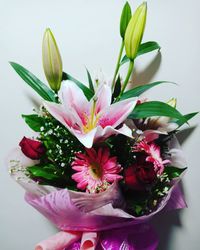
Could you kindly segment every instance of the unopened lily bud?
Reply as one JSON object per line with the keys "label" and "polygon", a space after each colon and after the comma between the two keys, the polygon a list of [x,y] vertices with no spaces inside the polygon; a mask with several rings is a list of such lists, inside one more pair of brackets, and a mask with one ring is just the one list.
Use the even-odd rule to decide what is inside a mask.
{"label": "unopened lily bud", "polygon": [[125,48],[127,57],[131,60],[134,60],[135,56],[136,57],[138,49],[141,43],[145,27],[146,22],[147,10],[147,3],[145,2],[139,6],[133,15],[129,23],[125,33]]}
{"label": "unopened lily bud", "polygon": [[120,20],[120,34],[122,38],[123,39],[124,39],[125,33],[129,22],[131,18],[131,8],[128,2],[127,1],[123,8]]}
{"label": "unopened lily bud", "polygon": [[62,66],[62,61],[58,47],[55,39],[50,29],[46,29],[46,30],[44,34],[43,41],[42,49],[43,65],[44,70],[46,78],[52,90],[56,91],[57,93],[60,88],[62,79],[62,71],[63,73]]}
{"label": "unopened lily bud", "polygon": [[177,100],[176,98],[172,98],[166,103],[169,105],[173,107],[174,108],[176,108]]}

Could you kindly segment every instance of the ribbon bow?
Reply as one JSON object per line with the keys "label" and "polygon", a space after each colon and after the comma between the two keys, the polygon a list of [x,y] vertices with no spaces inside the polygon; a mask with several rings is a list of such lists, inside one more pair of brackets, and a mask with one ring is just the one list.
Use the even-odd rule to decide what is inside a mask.
{"label": "ribbon bow", "polygon": [[140,225],[129,226],[118,229],[99,232],[74,232],[70,231],[66,232],[62,231],[36,245],[35,250],[109,250],[155,250],[158,245],[158,239],[153,229],[150,225],[146,224],[138,224]]}

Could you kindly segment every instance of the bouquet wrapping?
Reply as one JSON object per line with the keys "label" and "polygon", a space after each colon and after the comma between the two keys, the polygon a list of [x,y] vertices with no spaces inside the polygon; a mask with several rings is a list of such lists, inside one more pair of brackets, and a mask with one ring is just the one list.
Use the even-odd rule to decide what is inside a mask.
{"label": "bouquet wrapping", "polygon": [[[30,159],[25,157],[19,148],[15,148],[9,155],[8,162],[12,175],[15,179],[26,191],[25,200],[40,212],[58,228],[61,232],[40,243],[36,246],[36,250],[43,249],[96,249],[156,249],[158,242],[157,234],[149,223],[149,219],[156,214],[161,211],[184,208],[186,205],[179,183],[181,176],[175,181],[169,193],[164,198],[157,209],[150,214],[139,217],[135,217],[123,211],[122,197],[119,192],[116,182],[104,192],[97,194],[90,194],[77,192],[66,189],[59,189],[48,186],[42,186],[29,179],[23,173],[22,169],[34,164]],[[173,138],[170,143],[172,147],[170,151],[172,156],[173,162],[181,168],[185,167],[185,160],[176,138]],[[114,208],[118,206],[122,208]]]}

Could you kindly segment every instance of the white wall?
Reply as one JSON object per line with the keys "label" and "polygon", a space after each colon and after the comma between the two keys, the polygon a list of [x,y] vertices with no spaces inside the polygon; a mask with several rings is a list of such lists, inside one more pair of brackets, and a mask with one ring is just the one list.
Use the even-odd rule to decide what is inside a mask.
{"label": "white wall", "polygon": [[[37,0],[32,1],[22,0],[0,0],[0,107],[1,111],[0,134],[0,160],[0,245],[2,250],[28,250],[33,249],[34,244],[57,231],[50,223],[31,207],[25,203],[23,199],[24,191],[9,177],[3,161],[8,151],[19,142],[23,135],[31,135],[31,131],[26,126],[20,116],[21,113],[30,114],[34,105],[39,100],[38,96],[24,84],[11,68],[7,61],[15,61],[22,64],[36,74],[40,79],[45,80],[42,69],[41,56],[41,43],[44,29],[50,26],[56,37],[62,54],[65,70],[80,79],[84,81],[86,77],[84,66],[88,67],[94,75],[97,70],[101,69],[108,77],[112,76],[120,42],[118,28],[119,18],[124,1],[102,0],[45,0],[41,1]],[[200,17],[199,13],[200,2],[196,0],[185,1],[179,0],[148,0],[148,7],[149,11],[144,41],[155,40],[159,42],[162,47],[162,55],[153,53],[137,60],[135,82],[139,83],[157,80],[169,80],[179,83],[180,86],[164,85],[149,92],[149,97],[165,101],[172,97],[178,97],[178,108],[184,113],[200,110],[199,94],[200,52],[200,34],[199,29]],[[199,150],[200,128],[196,126],[199,121],[199,116],[192,120],[190,135],[182,146],[188,161],[188,171],[184,179],[184,190],[189,208],[179,213],[173,213],[157,218],[156,223],[161,235],[161,250],[198,250],[200,245],[199,230],[200,223],[199,208],[200,204],[199,195],[199,178],[200,174],[199,159]],[[132,6],[138,5],[141,1],[131,0]]]}

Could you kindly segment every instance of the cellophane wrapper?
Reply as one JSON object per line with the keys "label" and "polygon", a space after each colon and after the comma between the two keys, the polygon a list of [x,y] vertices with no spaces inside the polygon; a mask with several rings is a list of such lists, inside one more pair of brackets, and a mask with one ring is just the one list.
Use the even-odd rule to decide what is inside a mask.
{"label": "cellophane wrapper", "polygon": [[[162,211],[182,208],[187,207],[179,183],[185,171],[184,171],[180,177],[174,180],[171,188],[167,195],[162,199],[156,210],[146,215],[138,217],[134,217],[123,210],[125,202],[120,191],[118,183],[113,183],[106,191],[96,194],[92,194],[72,191],[67,189],[60,189],[50,186],[40,185],[27,177],[24,172],[27,167],[37,163],[23,155],[20,148],[15,148],[10,153],[7,159],[7,163],[11,176],[26,190],[25,197],[26,202],[35,208],[57,227],[60,232],[36,245],[36,250],[52,250],[99,249],[115,250],[119,249],[136,250],[152,250],[157,248],[159,240],[156,233],[149,222],[152,217]],[[169,143],[170,152],[172,165],[181,168],[185,167],[186,164],[184,156],[176,137],[173,137]]]}

